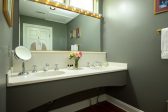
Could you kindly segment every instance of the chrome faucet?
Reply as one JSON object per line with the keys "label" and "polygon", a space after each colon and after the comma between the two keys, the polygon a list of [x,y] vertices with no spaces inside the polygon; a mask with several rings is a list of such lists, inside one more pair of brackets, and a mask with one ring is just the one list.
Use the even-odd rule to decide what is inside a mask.
{"label": "chrome faucet", "polygon": [[33,65],[33,68],[32,73],[38,72],[37,71],[37,65]]}
{"label": "chrome faucet", "polygon": [[49,64],[46,64],[43,70],[46,71],[50,70],[49,69]]}
{"label": "chrome faucet", "polygon": [[54,70],[58,70],[59,68],[58,69],[58,64],[55,64],[55,66]]}
{"label": "chrome faucet", "polygon": [[94,64],[95,67],[101,67],[102,65],[102,63],[98,61],[97,60]]}

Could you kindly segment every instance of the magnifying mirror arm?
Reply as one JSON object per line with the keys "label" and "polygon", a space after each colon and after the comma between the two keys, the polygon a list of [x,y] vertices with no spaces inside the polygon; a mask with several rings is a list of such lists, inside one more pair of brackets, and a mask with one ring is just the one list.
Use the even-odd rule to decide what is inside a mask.
{"label": "magnifying mirror arm", "polygon": [[22,61],[22,72],[18,74],[20,75],[23,75],[28,74],[25,70],[25,63],[26,62]]}
{"label": "magnifying mirror arm", "polygon": [[25,71],[25,62],[23,60],[22,65],[22,72],[24,75]]}

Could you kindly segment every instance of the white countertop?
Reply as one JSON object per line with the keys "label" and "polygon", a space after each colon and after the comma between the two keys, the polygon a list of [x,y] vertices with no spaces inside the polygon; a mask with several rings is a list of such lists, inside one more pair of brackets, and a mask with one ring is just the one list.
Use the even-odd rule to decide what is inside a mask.
{"label": "white countertop", "polygon": [[[37,78],[36,73],[31,73],[27,75],[17,76],[19,75],[10,75],[13,74],[18,74],[16,73],[12,73],[10,72],[8,73],[7,84],[8,87],[22,85],[36,83],[49,81],[60,80],[71,78],[81,77],[85,76],[96,75],[106,73],[121,71],[127,70],[127,64],[125,63],[119,63],[109,62],[109,66],[106,67],[96,68],[82,67],[77,70],[60,69],[57,71],[62,71],[65,73],[61,75],[55,75],[42,77],[38,76]],[[53,71],[51,70],[47,72],[51,72],[50,71],[52,72]]]}

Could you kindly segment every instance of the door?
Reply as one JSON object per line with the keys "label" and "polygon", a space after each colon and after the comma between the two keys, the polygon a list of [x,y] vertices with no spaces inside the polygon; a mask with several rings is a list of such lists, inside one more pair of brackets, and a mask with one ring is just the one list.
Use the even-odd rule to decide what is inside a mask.
{"label": "door", "polygon": [[52,43],[52,27],[48,27],[44,26],[36,25],[23,23],[23,46],[24,46],[32,50],[53,50]]}

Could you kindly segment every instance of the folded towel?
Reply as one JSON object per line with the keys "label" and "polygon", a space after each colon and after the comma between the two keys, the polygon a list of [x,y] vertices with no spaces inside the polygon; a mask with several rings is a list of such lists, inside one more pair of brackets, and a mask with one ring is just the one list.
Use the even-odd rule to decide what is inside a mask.
{"label": "folded towel", "polygon": [[164,59],[168,59],[168,28],[165,28],[161,30],[161,58]]}
{"label": "folded towel", "polygon": [[39,39],[37,42],[36,40],[36,50],[42,50],[42,43]]}

